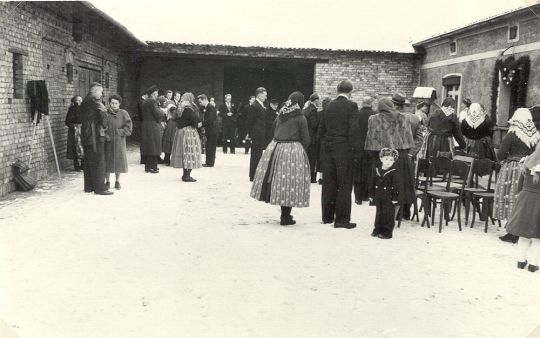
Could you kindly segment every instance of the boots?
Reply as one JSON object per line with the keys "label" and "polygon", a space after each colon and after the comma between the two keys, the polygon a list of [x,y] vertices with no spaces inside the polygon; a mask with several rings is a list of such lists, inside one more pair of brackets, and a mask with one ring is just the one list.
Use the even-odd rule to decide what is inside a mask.
{"label": "boots", "polygon": [[291,215],[292,207],[281,206],[281,212],[280,225],[284,226],[297,224],[296,223],[296,222]]}

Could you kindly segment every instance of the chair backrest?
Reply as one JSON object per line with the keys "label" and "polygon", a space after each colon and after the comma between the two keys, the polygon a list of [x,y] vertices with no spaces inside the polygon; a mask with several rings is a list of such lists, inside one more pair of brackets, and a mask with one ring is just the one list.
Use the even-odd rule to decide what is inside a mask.
{"label": "chair backrest", "polygon": [[451,183],[454,178],[460,178],[461,189],[465,188],[468,182],[469,177],[472,164],[470,163],[459,160],[452,160],[451,172],[447,184],[447,191],[450,191]]}
{"label": "chair backrest", "polygon": [[435,157],[431,159],[431,168],[430,172],[432,176],[443,175],[447,175],[450,173],[452,164],[452,160],[449,158],[445,156],[441,156],[439,157]]}
{"label": "chair backrest", "polygon": [[430,161],[427,159],[418,158],[417,161],[416,176],[415,185],[415,189],[419,189],[418,188],[420,184],[421,183],[419,179],[421,175],[426,178],[423,182],[427,185],[429,176],[430,165]]}
{"label": "chair backrest", "polygon": [[475,161],[473,169],[474,183],[477,188],[479,185],[479,178],[482,177],[482,178],[487,177],[487,181],[488,183],[486,188],[490,191],[494,172],[496,171],[497,163],[489,159],[486,158]]}

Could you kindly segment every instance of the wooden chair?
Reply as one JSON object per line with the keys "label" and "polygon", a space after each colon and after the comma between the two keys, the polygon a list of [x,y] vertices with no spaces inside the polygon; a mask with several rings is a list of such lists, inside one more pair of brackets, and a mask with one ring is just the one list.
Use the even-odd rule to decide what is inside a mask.
{"label": "wooden chair", "polygon": [[[488,159],[478,160],[478,162],[482,161],[482,164],[477,167],[483,166],[482,171],[488,178],[487,186],[484,190],[480,191],[472,191],[471,202],[473,206],[473,218],[471,224],[471,228],[473,228],[475,221],[476,217],[476,211],[480,215],[483,207],[486,211],[484,232],[488,233],[487,232],[489,219],[491,219],[492,224],[495,224],[494,220],[492,216],[492,211],[494,203],[494,191],[491,187],[492,181],[493,176],[495,175],[495,183],[497,178],[497,174],[499,167],[498,163],[492,161]],[[501,227],[501,223],[500,220],[497,220],[498,226]],[[475,183],[478,185],[478,182]]]}
{"label": "wooden chair", "polygon": [[[451,187],[453,178],[456,177],[461,181],[462,189],[464,188],[470,173],[471,166],[465,162],[442,157],[439,157],[432,160],[432,170],[430,170],[430,174],[438,172],[447,172],[448,179],[444,191],[426,191],[426,205],[432,206],[432,218],[434,221],[437,204],[440,204],[441,208],[439,218],[439,232],[442,232],[442,221],[444,215],[446,225],[448,225],[448,213],[445,207],[455,203],[459,204],[460,195],[451,191]],[[461,222],[461,207],[458,205],[457,213],[459,230],[462,231]],[[423,223],[429,217],[427,212],[425,212]]]}
{"label": "wooden chair", "polygon": [[[464,189],[465,215],[465,224],[468,225],[470,206],[472,199],[472,195],[475,193],[488,193],[493,192],[492,184],[494,176],[496,172],[498,165],[497,163],[489,159],[482,159],[476,161],[472,170],[472,185]],[[481,185],[481,179],[487,179],[487,184]]]}
{"label": "wooden chair", "polygon": [[[427,188],[429,182],[427,178],[429,177],[430,161],[427,159],[419,159],[416,166],[415,191],[415,199],[413,204],[414,208],[414,212],[411,218],[412,220],[416,216],[417,221],[419,221],[419,211],[425,208],[424,198],[425,194],[423,188]],[[417,201],[419,198],[423,201],[419,209]],[[428,225],[429,228],[429,222]]]}

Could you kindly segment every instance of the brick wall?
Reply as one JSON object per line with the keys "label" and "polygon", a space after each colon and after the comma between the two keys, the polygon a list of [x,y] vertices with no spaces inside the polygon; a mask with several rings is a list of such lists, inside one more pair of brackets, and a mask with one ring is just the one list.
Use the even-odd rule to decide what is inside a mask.
{"label": "brick wall", "polygon": [[[0,2],[0,81],[0,196],[14,190],[12,178],[11,164],[18,158],[28,163],[30,156],[30,146],[32,126],[29,99],[25,91],[24,98],[14,98],[12,78],[12,50],[23,51],[23,78],[25,87],[28,80],[46,80],[50,102],[49,106],[51,127],[61,167],[64,168],[72,166],[65,158],[67,129],[63,123],[72,96],[79,93],[79,67],[84,66],[110,74],[109,88],[104,90],[106,98],[117,90],[117,69],[123,66],[124,60],[121,53],[128,47],[121,40],[122,34],[114,34],[115,40],[110,39],[111,25],[95,16],[77,2]],[[52,146],[44,119],[37,127],[30,166],[34,174],[40,178],[55,171],[55,165]],[[72,34],[72,15],[74,13],[86,13],[82,41],[78,43],[74,41]],[[66,71],[66,52],[69,48],[74,54],[74,77],[72,83],[68,83]]]}

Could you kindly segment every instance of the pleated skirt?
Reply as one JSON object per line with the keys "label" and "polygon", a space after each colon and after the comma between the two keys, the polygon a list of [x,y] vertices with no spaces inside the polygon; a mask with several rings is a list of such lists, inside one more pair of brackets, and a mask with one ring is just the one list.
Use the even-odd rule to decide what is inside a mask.
{"label": "pleated skirt", "polygon": [[199,136],[196,129],[194,127],[188,126],[176,131],[171,151],[171,166],[175,168],[193,169],[202,168],[201,153],[201,144]]}
{"label": "pleated skirt", "polygon": [[424,138],[424,141],[420,150],[419,149],[418,157],[423,159],[427,159],[431,157],[437,157],[439,152],[449,153],[453,156],[453,151],[454,147],[453,142],[453,136],[444,135],[432,134],[428,132]]}
{"label": "pleated skirt", "polygon": [[518,185],[521,173],[521,168],[518,161],[507,161],[502,164],[497,180],[495,188],[494,197],[493,218],[501,220],[507,219],[512,215],[515,205],[518,192]]}
{"label": "pleated skirt", "polygon": [[467,139],[467,153],[476,155],[478,159],[482,159],[486,158],[495,161],[496,157],[493,146],[492,142],[491,137],[487,136],[477,140],[471,139]]}
{"label": "pleated skirt", "polygon": [[298,142],[281,142],[271,141],[265,150],[257,167],[250,195],[254,199],[275,205],[300,208],[309,206],[311,177],[309,159],[302,145]]}

